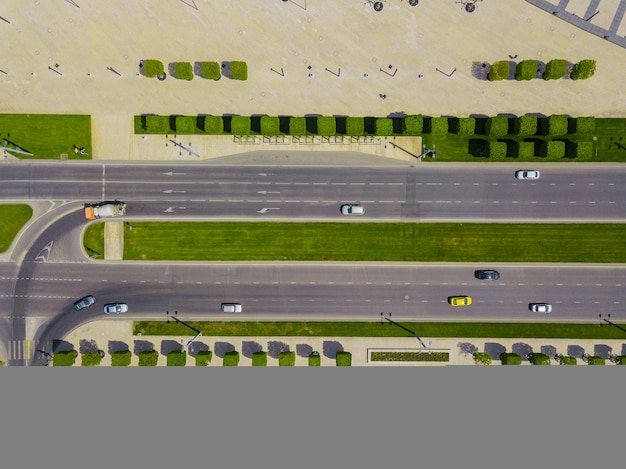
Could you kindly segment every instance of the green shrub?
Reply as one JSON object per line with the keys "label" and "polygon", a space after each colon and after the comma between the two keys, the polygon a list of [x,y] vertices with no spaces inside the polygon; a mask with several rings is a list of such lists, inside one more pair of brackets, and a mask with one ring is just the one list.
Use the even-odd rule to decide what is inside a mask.
{"label": "green shrub", "polygon": [[547,63],[543,75],[543,80],[552,80],[559,79],[563,78],[566,74],[568,65],[566,60],[560,59],[553,59]]}
{"label": "green shrub", "polygon": [[500,160],[505,158],[507,153],[507,143],[505,142],[492,141],[488,143],[488,155],[487,157],[491,160]]}
{"label": "green shrub", "polygon": [[509,75],[510,65],[508,61],[499,61],[492,63],[488,75],[488,81],[497,81],[506,79]]}
{"label": "green shrub", "polygon": [[457,133],[460,135],[475,135],[476,119],[472,118],[466,117],[468,118],[459,118],[458,125]]}
{"label": "green shrub", "polygon": [[202,350],[197,353],[195,358],[196,360],[196,366],[208,366],[211,361],[212,357],[212,352],[208,350]]}
{"label": "green shrub", "polygon": [[163,76],[164,72],[164,66],[162,62],[158,60],[147,59],[143,61],[143,74],[147,77],[159,77]]}
{"label": "green shrub", "polygon": [[324,136],[331,136],[336,135],[336,120],[334,116],[317,116],[317,134]]}
{"label": "green shrub", "polygon": [[311,367],[317,367],[321,366],[321,356],[317,353],[311,353],[308,358],[308,365]]}
{"label": "green shrub", "polygon": [[218,81],[221,77],[221,70],[220,65],[216,62],[211,61],[209,62],[201,62],[201,70],[200,75],[204,78]]}
{"label": "green shrub", "polygon": [[186,351],[182,350],[183,351],[172,351],[167,354],[167,366],[186,366],[186,359],[187,355]]}
{"label": "green shrub", "polygon": [[375,136],[388,136],[393,134],[393,120],[390,118],[377,118],[375,122]]}
{"label": "green shrub", "polygon": [[617,365],[626,365],[626,356],[622,355],[623,356],[617,356],[614,358],[616,366]]}
{"label": "green shrub", "polygon": [[504,136],[508,134],[508,118],[504,116],[496,116],[487,118],[486,127],[486,132],[488,136],[495,137],[500,137]]}
{"label": "green shrub", "polygon": [[408,115],[404,117],[403,122],[403,135],[420,135],[423,131],[423,117],[420,113],[419,115]]}
{"label": "green shrub", "polygon": [[145,116],[146,128],[146,133],[159,134],[164,134],[170,131],[169,116],[148,115]]}
{"label": "green shrub", "polygon": [[249,135],[251,132],[251,120],[249,116],[233,116],[231,122],[231,133],[234,135]]}
{"label": "green shrub", "polygon": [[567,115],[551,115],[543,120],[543,131],[546,135],[554,137],[562,136],[568,134],[568,120],[569,120]]}
{"label": "green shrub", "polygon": [[473,355],[474,363],[478,365],[489,365],[492,363],[492,359],[491,355],[485,352],[474,352]]}
{"label": "green shrub", "polygon": [[178,79],[186,80],[188,81],[193,79],[193,68],[190,62],[175,62],[173,66],[174,72],[174,77]]}
{"label": "green shrub", "polygon": [[575,132],[579,134],[593,134],[596,130],[596,121],[595,117],[578,117],[574,119]]}
{"label": "green shrub", "polygon": [[527,142],[523,141],[525,142],[519,142],[517,147],[518,151],[518,157],[521,158],[531,158],[536,155],[535,154],[535,143],[533,142]]}
{"label": "green shrub", "polygon": [[218,135],[223,134],[224,130],[224,125],[222,116],[204,116],[204,130],[207,134]]}
{"label": "green shrub", "polygon": [[158,352],[154,350],[144,351],[139,353],[138,356],[139,361],[138,362],[138,366],[156,366],[158,362]]}
{"label": "green shrub", "polygon": [[529,362],[533,365],[550,365],[550,358],[548,355],[541,353],[530,353],[528,358]]}
{"label": "green shrub", "polygon": [[185,135],[186,134],[196,134],[196,118],[189,116],[176,116],[175,121],[175,130],[177,134]]}
{"label": "green shrub", "polygon": [[232,351],[225,353],[223,360],[223,366],[238,366],[240,358],[239,352],[235,351]]}
{"label": "green shrub", "polygon": [[78,353],[74,349],[69,351],[64,351],[56,352],[53,356],[53,360],[52,362],[53,366],[74,366],[76,359]]}
{"label": "green shrub", "polygon": [[577,365],[577,360],[575,357],[567,356],[560,356],[559,359],[559,365]]}
{"label": "green shrub", "polygon": [[364,117],[347,117],[346,122],[346,134],[349,136],[360,136],[364,135]]}
{"label": "green shrub", "polygon": [[593,142],[577,142],[575,145],[575,158],[579,160],[587,160],[593,157]]}
{"label": "green shrub", "polygon": [[430,121],[430,133],[434,135],[442,135],[448,133],[449,129],[448,117],[433,117]]}
{"label": "green shrub", "polygon": [[531,80],[535,78],[537,74],[538,70],[538,64],[537,60],[523,60],[516,65],[515,76],[516,81]]}
{"label": "green shrub", "polygon": [[111,366],[129,366],[131,362],[132,355],[129,349],[122,351],[116,351],[111,354]]}
{"label": "green shrub", "polygon": [[352,356],[350,352],[342,351],[337,351],[336,356],[336,366],[351,366],[352,362]]}
{"label": "green shrub", "polygon": [[102,357],[99,351],[85,351],[81,353],[81,366],[99,366],[102,361]]}
{"label": "green shrub", "polygon": [[565,142],[561,141],[549,141],[544,144],[544,156],[549,159],[556,159],[563,158],[565,154]]}
{"label": "green shrub", "polygon": [[573,66],[570,76],[571,79],[576,80],[587,79],[594,75],[596,70],[596,60],[582,60]]}
{"label": "green shrub", "polygon": [[537,127],[538,119],[536,115],[523,115],[515,118],[514,125],[515,129],[515,133],[520,136],[531,136],[537,134]]}
{"label": "green shrub", "polygon": [[280,122],[278,116],[262,116],[260,120],[261,133],[262,135],[273,136],[279,135],[280,131]]}
{"label": "green shrub", "polygon": [[302,136],[306,135],[306,121],[305,117],[291,117],[289,120],[289,134],[293,136]]}
{"label": "green shrub", "polygon": [[295,352],[291,351],[284,351],[279,353],[279,357],[278,358],[279,362],[279,366],[295,366]]}
{"label": "green shrub", "polygon": [[248,76],[248,72],[247,63],[242,61],[231,61],[230,64],[230,78],[237,80],[247,80]]}
{"label": "green shrub", "polygon": [[261,351],[257,352],[254,352],[252,356],[252,366],[259,366],[263,367],[267,366],[267,352]]}
{"label": "green shrub", "polygon": [[595,356],[591,356],[587,358],[587,364],[590,365],[605,365],[605,360],[603,357]]}
{"label": "green shrub", "polygon": [[501,364],[504,365],[521,365],[522,361],[522,360],[521,356],[515,353],[507,353],[505,352],[500,355]]}

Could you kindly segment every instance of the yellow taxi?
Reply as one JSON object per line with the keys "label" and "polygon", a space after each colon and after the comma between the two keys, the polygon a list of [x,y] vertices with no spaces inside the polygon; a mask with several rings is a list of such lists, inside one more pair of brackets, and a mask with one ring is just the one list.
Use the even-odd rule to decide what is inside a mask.
{"label": "yellow taxi", "polygon": [[448,298],[448,303],[452,306],[468,306],[472,304],[472,298],[469,296],[452,296]]}

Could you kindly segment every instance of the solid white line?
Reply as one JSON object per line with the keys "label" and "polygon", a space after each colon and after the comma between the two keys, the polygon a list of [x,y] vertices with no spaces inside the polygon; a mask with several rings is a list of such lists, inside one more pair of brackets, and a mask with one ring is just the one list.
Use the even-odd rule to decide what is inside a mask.
{"label": "solid white line", "polygon": [[102,201],[106,200],[105,197],[105,170],[106,166],[104,164],[102,167]]}

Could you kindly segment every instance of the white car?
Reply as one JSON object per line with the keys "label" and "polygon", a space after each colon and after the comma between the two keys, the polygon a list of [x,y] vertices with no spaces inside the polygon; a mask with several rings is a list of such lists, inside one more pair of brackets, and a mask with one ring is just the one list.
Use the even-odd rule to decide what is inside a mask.
{"label": "white car", "polygon": [[515,174],[516,179],[527,180],[534,180],[539,179],[540,175],[540,172],[535,170],[518,170]]}
{"label": "white car", "polygon": [[240,303],[222,303],[221,306],[221,311],[227,313],[238,313],[242,312],[242,307]]}
{"label": "white car", "polygon": [[113,304],[108,304],[104,305],[104,313],[107,314],[117,314],[124,313],[128,311],[128,305],[124,303],[111,303]]}
{"label": "white car", "polygon": [[363,206],[356,204],[345,204],[341,206],[341,213],[344,215],[362,215],[366,212]]}
{"label": "white car", "polygon": [[551,304],[545,303],[531,303],[529,304],[529,308],[532,312],[543,313],[549,313],[553,310]]}

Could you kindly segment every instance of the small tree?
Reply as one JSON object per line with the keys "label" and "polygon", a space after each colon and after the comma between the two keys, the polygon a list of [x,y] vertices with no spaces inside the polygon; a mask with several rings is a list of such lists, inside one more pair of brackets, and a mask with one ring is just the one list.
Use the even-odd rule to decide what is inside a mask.
{"label": "small tree", "polygon": [[626,356],[622,355],[620,356],[616,356],[614,357],[614,361],[616,365],[626,365]]}
{"label": "small tree", "polygon": [[559,356],[559,365],[564,365],[566,366],[571,365],[577,365],[577,360],[575,357],[567,356]]}
{"label": "small tree", "polygon": [[313,352],[309,355],[308,359],[308,363],[310,367],[317,367],[321,366],[321,357],[318,352]]}
{"label": "small tree", "polygon": [[571,79],[576,80],[587,79],[594,75],[596,70],[596,60],[582,60],[573,66],[570,76]]}
{"label": "small tree", "polygon": [[229,366],[238,366],[240,358],[239,352],[237,351],[232,351],[225,353],[223,360],[223,365],[224,367]]}
{"label": "small tree", "polygon": [[508,61],[499,61],[492,63],[488,75],[488,81],[497,81],[506,79],[509,75],[510,65]]}
{"label": "small tree", "polygon": [[186,366],[186,359],[187,353],[183,350],[175,351],[170,351],[167,355],[167,366]]}
{"label": "small tree", "polygon": [[204,116],[204,131],[208,134],[214,135],[218,135],[223,134],[224,130],[224,124],[222,116]]}
{"label": "small tree", "polygon": [[251,121],[249,116],[233,116],[231,122],[231,133],[234,135],[249,135],[251,132]]}
{"label": "small tree", "polygon": [[515,129],[515,133],[520,136],[531,136],[537,134],[537,126],[538,120],[536,115],[523,115],[515,118],[514,125]]}
{"label": "small tree", "polygon": [[166,134],[169,130],[169,116],[148,115],[145,116],[146,128],[146,132],[150,134]]}
{"label": "small tree", "polygon": [[99,366],[102,361],[102,357],[99,351],[85,351],[81,353],[81,366]]}
{"label": "small tree", "polygon": [[252,356],[252,366],[259,366],[263,367],[267,366],[267,352],[263,351],[257,351],[259,352],[254,352]]}
{"label": "small tree", "polygon": [[190,62],[176,62],[173,64],[174,76],[175,78],[189,81],[193,79],[193,68]]}
{"label": "small tree", "polygon": [[217,81],[221,78],[221,71],[220,66],[217,62],[211,61],[209,62],[201,62],[201,69],[200,74],[203,78],[210,79]]}
{"label": "small tree", "polygon": [[291,351],[284,351],[279,353],[279,357],[278,358],[279,362],[279,366],[295,366],[295,352]]}
{"label": "small tree", "polygon": [[147,59],[143,61],[143,66],[142,68],[144,76],[152,78],[155,77],[160,77],[164,75],[164,66],[162,62],[158,60]]}
{"label": "small tree", "polygon": [[388,136],[393,134],[393,122],[391,118],[377,118],[375,122],[375,136]]}
{"label": "small tree", "polygon": [[535,60],[523,60],[517,64],[515,74],[515,79],[518,81],[526,80],[530,80],[534,79],[537,75],[538,69],[538,62]]}
{"label": "small tree", "polygon": [[352,362],[352,355],[350,352],[342,351],[337,351],[336,354],[336,366],[351,366]]}
{"label": "small tree", "polygon": [[460,135],[474,135],[475,133],[476,119],[467,117],[468,118],[459,118],[457,133]]}
{"label": "small tree", "polygon": [[541,353],[529,353],[528,358],[529,362],[534,365],[550,365],[550,358],[548,355]]}
{"label": "small tree", "polygon": [[596,121],[595,117],[578,117],[574,119],[575,132],[579,134],[593,134],[596,130]]}
{"label": "small tree", "polygon": [[317,116],[317,131],[318,135],[327,136],[332,136],[336,135],[336,120],[334,116]]}
{"label": "small tree", "polygon": [[158,352],[154,350],[147,351],[143,351],[138,354],[138,366],[156,366],[158,362]]}
{"label": "small tree", "polygon": [[561,141],[549,141],[544,144],[544,156],[549,159],[556,159],[563,158],[565,154],[565,142]]}
{"label": "small tree", "polygon": [[546,135],[554,137],[562,136],[568,133],[568,115],[551,115],[543,120],[543,130]]}
{"label": "small tree", "polygon": [[433,117],[430,121],[430,133],[434,135],[443,135],[449,132],[449,128],[448,117]]}
{"label": "small tree", "polygon": [[485,352],[474,352],[473,355],[474,363],[478,365],[489,365],[492,363],[492,359],[491,355]]}
{"label": "small tree", "polygon": [[196,360],[196,366],[208,366],[211,361],[212,357],[212,352],[208,350],[202,350],[197,353],[195,358]]}
{"label": "small tree", "polygon": [[553,59],[547,63],[542,77],[545,80],[552,80],[559,79],[563,78],[566,74],[568,65],[566,60],[560,59]]}
{"label": "small tree", "polygon": [[588,365],[605,365],[605,358],[597,356],[588,356],[586,360]]}
{"label": "small tree", "polygon": [[535,154],[535,143],[533,142],[519,142],[518,145],[518,157],[526,159],[531,158],[536,155]]}
{"label": "small tree", "polygon": [[508,118],[504,116],[495,116],[487,118],[486,127],[486,131],[489,136],[497,138],[504,136],[508,134]]}
{"label": "small tree", "polygon": [[121,351],[116,351],[111,354],[111,366],[129,366],[131,362],[132,355],[130,350],[125,350]]}
{"label": "small tree", "polygon": [[177,134],[185,135],[194,134],[196,133],[196,127],[195,118],[188,116],[176,116],[175,121],[175,129]]}
{"label": "small tree", "polygon": [[64,351],[56,352],[53,356],[52,362],[53,366],[72,366],[75,364],[76,358],[79,353],[74,350],[70,350],[68,351]]}
{"label": "small tree", "polygon": [[347,117],[346,122],[346,134],[349,136],[360,136],[364,135],[364,117]]}
{"label": "small tree", "polygon": [[230,61],[230,78],[237,80],[247,80],[248,76],[248,70],[247,63],[242,61]]}
{"label": "small tree", "polygon": [[500,356],[501,364],[504,365],[521,365],[522,361],[522,360],[521,356],[515,353],[509,353],[503,352]]}
{"label": "small tree", "polygon": [[507,153],[507,143],[505,142],[492,141],[488,143],[488,159],[493,160],[500,160],[505,158]]}
{"label": "small tree", "polygon": [[260,120],[261,135],[274,136],[279,135],[280,131],[279,126],[280,128],[280,122],[278,116],[262,116]]}
{"label": "small tree", "polygon": [[420,135],[423,131],[423,117],[420,113],[419,115],[408,115],[404,117],[403,124],[403,135]]}
{"label": "small tree", "polygon": [[290,117],[289,122],[289,131],[290,135],[295,136],[302,136],[306,135],[306,121],[305,117]]}

